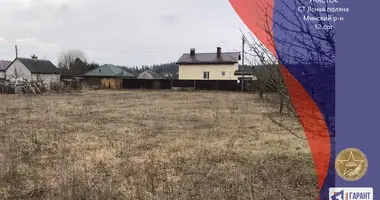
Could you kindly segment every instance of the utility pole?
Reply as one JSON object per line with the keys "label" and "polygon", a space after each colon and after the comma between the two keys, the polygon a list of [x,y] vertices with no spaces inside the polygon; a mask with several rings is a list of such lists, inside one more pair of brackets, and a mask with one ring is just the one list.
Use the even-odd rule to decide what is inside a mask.
{"label": "utility pole", "polygon": [[243,34],[242,41],[242,67],[241,74],[242,72],[241,84],[241,88],[243,92],[244,90],[244,66],[245,52],[245,48],[244,50],[245,44],[245,37]]}
{"label": "utility pole", "polygon": [[16,58],[18,58],[18,48],[16,44],[15,47]]}

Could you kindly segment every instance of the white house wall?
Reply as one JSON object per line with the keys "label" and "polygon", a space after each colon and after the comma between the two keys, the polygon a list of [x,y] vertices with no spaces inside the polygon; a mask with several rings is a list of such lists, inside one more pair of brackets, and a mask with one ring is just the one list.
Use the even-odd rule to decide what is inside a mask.
{"label": "white house wall", "polygon": [[25,80],[30,81],[32,76],[30,70],[22,63],[18,60],[15,60],[7,69],[5,75],[6,75],[6,79],[8,80],[16,78],[21,78]]}
{"label": "white house wall", "polygon": [[33,72],[32,77],[32,81],[38,81],[40,80],[44,82],[45,83],[51,83],[60,82],[60,75],[58,74],[34,74]]}
{"label": "white house wall", "polygon": [[[237,76],[233,75],[238,68],[238,64],[219,64],[217,65],[179,65],[179,79],[182,80],[202,80],[203,78],[203,72],[209,72],[209,79],[212,80],[237,80]],[[222,72],[226,72],[225,73],[223,77]]]}
{"label": "white house wall", "polygon": [[49,87],[50,85],[50,83],[55,83],[60,82],[60,75],[58,74],[34,74],[33,72],[31,81],[42,81],[43,83],[48,85]]}

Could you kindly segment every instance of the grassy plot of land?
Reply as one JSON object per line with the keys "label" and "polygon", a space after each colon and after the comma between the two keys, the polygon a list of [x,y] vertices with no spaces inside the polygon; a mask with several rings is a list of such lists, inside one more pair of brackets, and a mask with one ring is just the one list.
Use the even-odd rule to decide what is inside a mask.
{"label": "grassy plot of land", "polygon": [[[0,199],[49,199],[53,200],[100,199],[241,199],[315,199],[317,192],[317,179],[314,165],[307,142],[296,138],[285,130],[272,123],[264,114],[274,112],[273,108],[267,106],[254,94],[214,92],[129,91],[90,91],[85,93],[65,95],[18,96],[8,95],[0,96],[1,106],[0,115]],[[281,121],[302,137],[303,131],[299,123],[289,117]]]}

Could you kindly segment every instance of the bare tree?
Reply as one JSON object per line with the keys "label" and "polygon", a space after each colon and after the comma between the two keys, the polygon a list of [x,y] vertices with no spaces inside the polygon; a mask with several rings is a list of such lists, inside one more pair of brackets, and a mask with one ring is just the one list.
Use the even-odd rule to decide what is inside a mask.
{"label": "bare tree", "polygon": [[[303,74],[299,78],[309,85],[310,95],[316,103],[324,116],[325,119],[320,119],[317,115],[311,114],[310,118],[315,118],[316,121],[327,121],[328,128],[331,133],[335,133],[335,129],[333,123],[333,115],[331,107],[334,107],[334,89],[335,43],[334,38],[335,32],[333,27],[336,19],[335,13],[332,13],[327,2],[323,4],[313,1],[291,0],[281,0],[281,6],[274,6],[264,1],[257,1],[256,6],[256,12],[264,13],[260,18],[257,27],[261,33],[265,33],[267,36],[264,46],[253,34],[246,42],[249,46],[250,50],[247,54],[255,58],[254,65],[261,64],[263,73],[257,75],[260,82],[259,89],[262,98],[265,98],[263,93],[269,90],[275,91],[278,97],[275,102],[279,103],[280,113],[286,106],[292,115],[299,118],[299,114],[296,113],[283,78],[284,73],[281,69],[280,65],[291,66],[308,66],[302,68],[302,73],[298,72],[297,74]],[[318,12],[301,12],[299,8],[309,8],[314,9],[318,8]],[[281,126],[285,126],[280,122],[270,117],[273,122]],[[317,82],[318,77],[325,76],[324,82]],[[322,20],[314,21],[308,19],[318,19],[325,18],[329,18],[333,20]],[[290,128],[284,127],[285,128],[291,132]],[[314,131],[316,135],[320,131]],[[294,98],[293,103],[298,99]],[[266,99],[272,102],[273,99]],[[325,103],[331,101],[328,105]]]}
{"label": "bare tree", "polygon": [[61,52],[59,56],[58,64],[58,68],[63,68],[70,69],[70,67],[74,64],[77,59],[79,59],[83,61],[85,61],[87,60],[83,52],[79,50],[69,50],[65,52]]}
{"label": "bare tree", "polygon": [[[283,0],[276,1],[276,6],[268,3],[272,1],[257,0],[255,6],[258,19],[256,29],[252,31],[259,36],[262,43],[252,36],[252,41],[248,42],[250,47],[250,53],[264,65],[264,76],[259,78],[264,84],[260,87],[265,88],[269,85],[274,88],[279,99],[281,112],[285,105],[291,112],[301,123],[303,127],[311,149],[318,177],[318,185],[321,197],[328,195],[328,188],[334,185],[335,180],[333,162],[328,162],[334,159],[335,121],[335,33],[334,26],[337,19],[334,6],[325,1]],[[300,138],[291,128],[286,126],[276,115],[268,115],[271,120],[295,136]],[[286,90],[292,86],[295,90]]]}
{"label": "bare tree", "polygon": [[7,79],[13,80],[11,79],[17,80],[21,80],[19,79],[26,80],[28,78],[26,74],[20,69],[16,67],[12,70],[12,72],[10,75],[9,73]]}

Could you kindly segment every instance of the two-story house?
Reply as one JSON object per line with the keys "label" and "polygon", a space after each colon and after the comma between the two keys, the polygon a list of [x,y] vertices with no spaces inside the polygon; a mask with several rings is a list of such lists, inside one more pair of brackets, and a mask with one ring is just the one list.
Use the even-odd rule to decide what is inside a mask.
{"label": "two-story house", "polygon": [[183,54],[177,62],[179,66],[179,79],[182,80],[237,80],[238,76],[235,75],[235,71],[238,70],[239,62],[241,58],[240,52],[226,52],[224,53],[220,47],[217,47],[217,51],[214,53],[196,53],[194,48],[190,49],[190,53]]}

